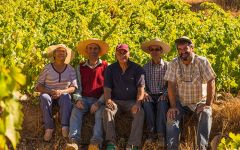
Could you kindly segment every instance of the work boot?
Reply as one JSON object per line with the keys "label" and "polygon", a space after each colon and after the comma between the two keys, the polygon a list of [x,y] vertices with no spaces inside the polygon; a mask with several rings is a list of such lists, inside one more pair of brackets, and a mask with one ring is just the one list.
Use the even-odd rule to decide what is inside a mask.
{"label": "work boot", "polygon": [[49,141],[51,140],[54,129],[46,129],[45,132],[44,137],[44,141],[50,142]]}

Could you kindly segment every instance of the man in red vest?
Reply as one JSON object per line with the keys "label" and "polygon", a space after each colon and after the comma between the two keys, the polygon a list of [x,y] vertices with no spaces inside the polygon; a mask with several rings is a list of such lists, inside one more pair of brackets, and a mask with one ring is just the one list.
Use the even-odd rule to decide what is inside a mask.
{"label": "man in red vest", "polygon": [[109,47],[107,43],[101,40],[95,39],[87,39],[89,40],[81,41],[78,45],[77,49],[81,55],[82,55],[88,59],[84,62],[79,64],[76,68],[77,80],[79,88],[76,91],[73,97],[75,104],[73,109],[70,120],[70,130],[69,137],[72,144],[68,144],[76,147],[80,143],[81,133],[81,129],[83,117],[89,110],[93,114],[95,114],[95,124],[93,130],[93,135],[90,141],[89,149],[93,150],[97,150],[101,148],[102,140],[103,142],[102,118],[102,114],[104,101],[103,96],[104,72],[107,66],[107,62],[100,59],[99,57],[107,53]]}

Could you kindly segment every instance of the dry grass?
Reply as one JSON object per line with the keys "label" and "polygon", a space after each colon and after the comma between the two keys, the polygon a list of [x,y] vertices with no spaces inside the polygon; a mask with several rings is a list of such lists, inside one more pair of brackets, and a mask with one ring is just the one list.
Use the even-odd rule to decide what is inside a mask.
{"label": "dry grass", "polygon": [[199,5],[203,2],[213,2],[219,5],[224,9],[226,10],[230,10],[233,14],[234,15],[239,15],[240,9],[240,0],[182,0],[190,4],[194,7],[193,10],[195,11],[199,9]]}
{"label": "dry grass", "polygon": [[240,132],[240,108],[240,100],[239,98],[235,98],[226,102],[220,102],[216,104],[213,105],[213,109],[214,111],[213,115],[213,119],[214,125],[213,123],[212,133],[216,133],[219,132],[223,134],[226,134],[230,132]]}
{"label": "dry grass", "polygon": [[[53,138],[50,143],[43,142],[42,138],[44,129],[42,120],[41,111],[39,106],[34,105],[29,102],[23,102],[24,119],[21,142],[17,148],[21,150],[26,149],[63,149],[64,145],[67,141],[61,137],[61,130],[60,126],[59,121],[57,121],[58,116],[55,114],[56,120],[56,131]],[[220,101],[216,102],[213,106],[213,123],[211,135],[210,139],[219,134],[225,135],[231,131],[236,133],[240,131],[240,96],[235,98],[230,95],[224,95]],[[117,115],[116,121],[116,125],[118,138],[118,145],[119,149],[123,149],[126,144],[130,132],[131,122],[131,116],[127,114]],[[181,139],[181,143],[180,147],[185,150],[189,149],[193,149],[194,141],[194,125],[193,121],[186,118],[184,128],[183,133]],[[89,141],[92,134],[92,130],[94,121],[93,115],[87,114],[84,121],[82,132],[82,144],[87,145]],[[150,144],[145,144],[143,147],[144,150],[157,150],[162,149],[157,142]],[[143,142],[146,137],[146,133],[144,131]]]}
{"label": "dry grass", "polygon": [[184,1],[191,4],[196,4],[204,2],[208,2],[212,0],[182,0]]}
{"label": "dry grass", "polygon": [[239,11],[240,9],[240,1],[238,0],[211,0],[214,2],[218,4],[223,7],[223,8],[228,10]]}

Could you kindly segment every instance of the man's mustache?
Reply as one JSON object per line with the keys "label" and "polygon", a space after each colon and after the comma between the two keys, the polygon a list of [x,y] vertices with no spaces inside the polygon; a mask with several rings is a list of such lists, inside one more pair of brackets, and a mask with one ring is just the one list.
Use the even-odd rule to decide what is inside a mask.
{"label": "man's mustache", "polygon": [[[186,53],[181,53],[180,56],[181,59],[186,60],[187,60],[190,55],[190,53],[188,52],[184,52]],[[187,53],[187,57],[186,55]],[[184,55],[185,55],[185,56],[184,57]]]}

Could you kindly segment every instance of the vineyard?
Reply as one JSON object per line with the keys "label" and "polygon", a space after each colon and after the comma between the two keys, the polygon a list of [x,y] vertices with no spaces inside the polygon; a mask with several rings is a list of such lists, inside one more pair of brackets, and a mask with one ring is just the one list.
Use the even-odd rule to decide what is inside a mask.
{"label": "vineyard", "polygon": [[[174,40],[179,37],[185,35],[193,39],[196,53],[207,57],[211,63],[217,75],[216,85],[217,91],[230,92],[236,95],[240,89],[240,16],[234,16],[229,12],[224,10],[216,4],[206,2],[201,4],[198,11],[191,11],[191,5],[179,0],[77,0],[1,0],[0,4],[0,55],[1,59],[0,64],[0,133],[0,141],[4,141],[9,140],[15,148],[19,138],[17,132],[14,137],[8,134],[7,127],[8,126],[6,118],[10,116],[14,116],[16,112],[11,112],[13,104],[7,106],[8,102],[16,100],[11,92],[18,91],[31,97],[34,97],[33,92],[35,82],[40,72],[48,61],[46,54],[45,48],[53,44],[63,43],[74,50],[77,53],[76,46],[79,41],[91,38],[98,38],[106,41],[110,46],[110,52],[101,58],[111,63],[115,61],[114,53],[114,49],[118,43],[125,43],[129,44],[131,53],[131,60],[143,65],[148,61],[149,56],[140,50],[140,44],[146,40],[157,37],[169,43],[172,48],[169,54],[163,57],[164,59],[170,61],[177,56]],[[74,66],[85,58],[77,54],[71,65]],[[20,118],[19,123],[13,124],[11,130],[19,129]],[[15,74],[20,74],[20,69],[25,76],[15,76]],[[0,143],[0,149],[4,146]],[[8,75],[12,71],[12,76]],[[38,103],[35,99],[33,103]],[[14,111],[20,112],[18,109]]]}

